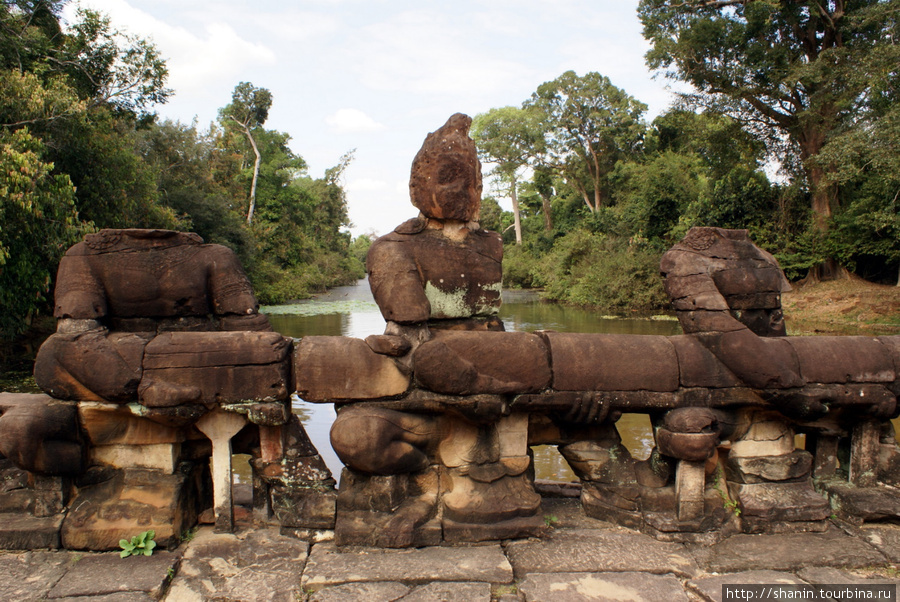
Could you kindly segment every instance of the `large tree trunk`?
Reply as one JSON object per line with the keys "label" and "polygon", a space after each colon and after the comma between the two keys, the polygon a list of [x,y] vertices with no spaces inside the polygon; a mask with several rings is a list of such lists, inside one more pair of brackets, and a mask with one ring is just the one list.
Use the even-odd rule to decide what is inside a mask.
{"label": "large tree trunk", "polygon": [[251,224],[255,210],[256,199],[255,199],[258,176],[261,160],[261,156],[255,141],[248,128],[245,132],[249,140],[255,155],[255,159],[253,175],[251,185],[247,220],[248,224]]}
{"label": "large tree trunk", "polygon": [[[837,201],[837,186],[827,180],[826,170],[821,165],[811,165],[810,159],[815,158],[821,150],[825,141],[825,132],[818,128],[811,126],[800,134],[801,158],[804,164],[811,194],[811,207],[814,213],[816,225],[820,232],[825,233],[828,229],[828,222],[833,213],[833,208]],[[832,258],[828,258],[823,262],[810,268],[808,275],[804,280],[811,282],[828,281],[849,277],[849,272]]]}
{"label": "large tree trunk", "polygon": [[522,244],[522,232],[520,212],[519,204],[517,196],[517,179],[514,173],[511,182],[510,195],[513,208],[516,242],[517,246]]}
{"label": "large tree trunk", "polygon": [[551,200],[549,195],[541,194],[542,204],[542,210],[544,218],[545,232],[551,232],[553,228],[552,219],[552,213]]}

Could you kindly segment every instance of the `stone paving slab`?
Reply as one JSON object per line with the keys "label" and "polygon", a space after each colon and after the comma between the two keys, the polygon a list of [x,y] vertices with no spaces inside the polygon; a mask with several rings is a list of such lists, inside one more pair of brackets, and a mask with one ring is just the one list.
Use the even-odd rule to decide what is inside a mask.
{"label": "stone paving slab", "polygon": [[435,582],[417,587],[401,599],[404,602],[491,602],[491,585],[487,583],[461,583]]}
{"label": "stone paving slab", "polygon": [[479,546],[436,547],[396,550],[367,548],[339,551],[333,543],[322,543],[313,545],[301,582],[304,590],[318,590],[326,586],[365,581],[396,581],[411,584],[420,584],[439,581],[510,583],[514,580],[512,568],[499,544]]}
{"label": "stone paving slab", "polygon": [[402,598],[411,591],[410,587],[398,582],[380,582],[378,583],[350,583],[325,588],[318,591],[309,596],[308,602],[393,602]]}
{"label": "stone paving slab", "polygon": [[807,582],[812,584],[831,585],[853,584],[866,585],[895,584],[900,584],[900,578],[893,579],[876,576],[871,576],[867,577],[858,575],[845,570],[823,567],[814,567],[804,569],[798,572],[798,576]]}
{"label": "stone paving slab", "polygon": [[79,597],[52,598],[53,602],[150,602],[156,602],[158,598],[145,592],[121,592],[112,594],[96,596]]}
{"label": "stone paving slab", "polygon": [[859,529],[860,535],[866,542],[875,547],[887,557],[891,562],[900,563],[900,527],[887,525],[871,526],[867,525]]}
{"label": "stone paving slab", "polygon": [[519,586],[519,591],[524,593],[526,602],[562,601],[569,602],[619,602],[623,601],[638,602],[686,602],[690,600],[683,587],[681,581],[672,575],[655,575],[639,572],[623,572],[621,573],[576,573],[554,574],[541,573],[529,574]]}
{"label": "stone paving slab", "polygon": [[507,554],[514,569],[516,579],[531,573],[574,573],[642,571],[657,574],[671,573],[688,577],[697,573],[697,565],[683,544],[661,542],[641,533],[624,530],[598,530],[594,531],[554,530],[549,536],[541,540],[512,541],[506,545]]}
{"label": "stone paving slab", "polygon": [[48,592],[47,599],[53,599],[76,597],[95,597],[128,594],[137,599],[158,599],[164,590],[171,575],[174,574],[181,556],[180,552],[159,551],[150,556],[133,556],[121,558],[118,552],[87,554],[70,563],[66,572]]}
{"label": "stone paving slab", "polygon": [[45,599],[50,590],[65,574],[73,560],[82,555],[78,553],[70,552],[31,551],[27,552],[0,552],[0,590],[5,599],[26,602]]}
{"label": "stone paving slab", "polygon": [[279,535],[277,528],[260,528],[233,534],[217,534],[207,527],[200,531],[187,547],[179,570],[165,598],[165,602],[193,602],[210,599],[233,600],[260,600],[294,602],[303,596],[299,580],[308,554],[308,544],[295,538]]}
{"label": "stone paving slab", "polygon": [[699,566],[708,572],[727,573],[769,569],[779,571],[793,571],[812,566],[835,567],[863,567],[884,564],[889,560],[874,547],[831,526],[826,533],[803,533],[768,535],[735,535],[711,546],[689,545]]}
{"label": "stone paving slab", "polygon": [[352,583],[324,588],[310,595],[307,602],[432,602],[436,601],[447,602],[491,602],[491,585],[487,583],[436,582],[412,587],[396,582],[381,582],[379,583]]}
{"label": "stone paving slab", "polygon": [[705,600],[716,602],[722,602],[722,585],[736,585],[770,584],[783,585],[803,585],[805,581],[788,572],[768,570],[758,570],[738,573],[730,573],[696,578],[689,581],[687,585],[689,590],[701,596]]}

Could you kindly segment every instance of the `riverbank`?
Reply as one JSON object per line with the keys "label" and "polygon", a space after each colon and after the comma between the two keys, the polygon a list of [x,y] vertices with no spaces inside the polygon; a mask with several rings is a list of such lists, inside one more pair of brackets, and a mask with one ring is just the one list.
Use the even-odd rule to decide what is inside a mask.
{"label": "riverbank", "polygon": [[900,334],[900,287],[876,284],[852,277],[835,281],[806,284],[795,284],[793,290],[782,295],[782,302],[789,335],[848,334],[885,335]]}

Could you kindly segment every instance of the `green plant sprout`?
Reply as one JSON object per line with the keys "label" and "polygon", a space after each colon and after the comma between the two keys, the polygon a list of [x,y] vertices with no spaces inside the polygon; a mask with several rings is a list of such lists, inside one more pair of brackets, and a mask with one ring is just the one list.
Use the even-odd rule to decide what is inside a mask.
{"label": "green plant sprout", "polygon": [[736,517],[740,517],[741,511],[739,502],[731,499],[722,485],[724,478],[721,466],[718,466],[716,470],[714,485],[715,490],[717,491],[723,502],[723,507],[730,512]]}
{"label": "green plant sprout", "polygon": [[140,555],[151,556],[156,545],[154,540],[155,534],[154,530],[149,530],[132,537],[130,541],[126,539],[121,539],[119,544],[122,549],[119,557],[124,558],[133,555],[137,556]]}

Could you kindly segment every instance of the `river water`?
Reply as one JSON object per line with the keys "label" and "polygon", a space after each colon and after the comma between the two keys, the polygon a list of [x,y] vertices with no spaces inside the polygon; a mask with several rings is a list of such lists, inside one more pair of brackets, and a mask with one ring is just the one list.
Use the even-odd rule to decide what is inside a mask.
{"label": "river water", "polygon": [[[336,288],[316,298],[289,305],[263,307],[262,311],[267,314],[274,329],[286,336],[299,338],[315,335],[351,336],[360,338],[384,332],[385,323],[371,294],[368,283],[364,278],[355,285]],[[674,318],[667,316],[651,318],[622,318],[602,315],[588,310],[541,302],[538,295],[531,291],[504,291],[500,315],[507,331],[555,330],[565,332],[672,335],[681,333],[681,328]],[[294,411],[299,414],[311,439],[336,477],[340,474],[341,464],[329,445],[329,431],[335,416],[333,404],[313,404],[294,398]],[[646,415],[624,415],[617,424],[624,443],[635,457],[643,459],[649,455],[653,444],[649,421]],[[534,448],[536,478],[563,481],[577,480],[565,461],[553,447],[542,446]],[[243,471],[236,465],[239,475]]]}

